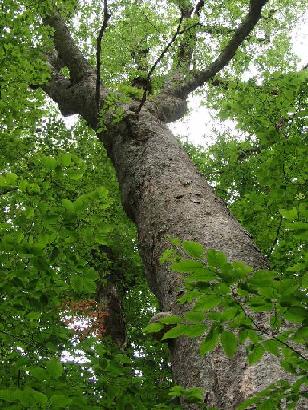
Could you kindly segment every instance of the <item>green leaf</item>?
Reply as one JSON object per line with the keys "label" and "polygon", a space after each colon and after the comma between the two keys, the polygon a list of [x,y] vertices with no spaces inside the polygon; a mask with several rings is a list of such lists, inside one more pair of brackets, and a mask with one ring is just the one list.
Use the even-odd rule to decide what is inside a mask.
{"label": "green leaf", "polygon": [[65,408],[69,406],[72,402],[72,399],[62,394],[56,394],[52,395],[49,402],[52,409],[53,408]]}
{"label": "green leaf", "polygon": [[272,286],[273,284],[274,279],[277,275],[276,272],[269,271],[265,270],[259,270],[261,271],[256,271],[253,276],[250,280],[249,283],[255,286],[261,286],[259,287],[266,286]]}
{"label": "green leaf", "polygon": [[58,164],[57,160],[54,158],[50,156],[45,156],[47,157],[42,157],[42,163],[44,167],[48,170],[54,170]]}
{"label": "green leaf", "polygon": [[222,252],[211,249],[209,249],[207,253],[207,255],[208,265],[214,267],[223,269],[228,262],[226,257],[224,253]]}
{"label": "green leaf", "polygon": [[206,328],[206,326],[202,324],[187,325],[183,324],[178,324],[177,326],[173,328],[166,332],[162,339],[163,340],[176,338],[182,336],[195,337],[200,336],[205,332]]}
{"label": "green leaf", "polygon": [[254,346],[253,347],[249,354],[248,355],[248,363],[251,365],[256,363],[260,361],[262,358],[265,352],[265,351],[264,347],[260,344]]}
{"label": "green leaf", "polygon": [[243,278],[247,277],[248,274],[253,271],[253,268],[241,261],[234,261],[233,263],[232,261],[232,265],[235,276],[239,278]]}
{"label": "green leaf", "polygon": [[172,397],[184,397],[187,401],[194,402],[198,402],[203,401],[204,396],[203,389],[198,387],[186,388],[178,385],[172,387],[169,392],[168,395]]}
{"label": "green leaf", "polygon": [[71,153],[67,152],[69,153],[64,153],[59,156],[59,160],[61,165],[65,166],[69,166],[70,165],[72,160],[72,156]]}
{"label": "green leaf", "polygon": [[278,408],[276,407],[277,405],[277,401],[275,404],[272,399],[264,401],[259,405],[258,406],[258,410],[273,410],[273,408]]}
{"label": "green leaf", "polygon": [[203,269],[201,269],[197,272],[191,274],[185,279],[185,283],[193,283],[204,282],[206,283],[213,280],[217,279],[217,275],[211,271],[205,268]]}
{"label": "green leaf", "polygon": [[222,301],[221,297],[222,296],[213,294],[209,294],[207,295],[202,296],[199,298],[198,299],[194,309],[199,310],[208,310],[213,308],[219,305]]}
{"label": "green leaf", "polygon": [[220,332],[218,328],[216,327],[212,327],[211,329],[204,340],[201,342],[200,347],[200,354],[203,355],[204,355],[214,350],[217,345],[219,341]]}
{"label": "green leaf", "polygon": [[177,262],[171,265],[171,269],[174,271],[182,273],[194,273],[203,272],[204,268],[204,264],[201,262],[188,259],[186,260],[182,260],[181,262]]}
{"label": "green leaf", "polygon": [[294,338],[295,341],[298,341],[304,343],[307,339],[308,341],[308,327],[300,327],[296,332],[293,338]]}
{"label": "green leaf", "polygon": [[63,207],[68,211],[71,213],[74,213],[75,211],[74,203],[73,203],[68,199],[63,199],[62,202]]}
{"label": "green leaf", "polygon": [[168,325],[180,323],[181,319],[179,316],[175,315],[168,315],[159,319],[159,322]]}
{"label": "green leaf", "polygon": [[12,388],[9,388],[5,389],[1,389],[0,392],[0,399],[6,402],[14,402],[18,401],[18,395],[16,394],[18,391],[18,389]]}
{"label": "green leaf", "polygon": [[280,351],[279,349],[281,346],[281,344],[277,341],[273,339],[270,339],[263,342],[263,346],[265,349],[265,350],[274,355],[279,356]]}
{"label": "green leaf", "polygon": [[303,275],[302,280],[302,287],[306,289],[308,288],[308,272],[307,272]]}
{"label": "green leaf", "polygon": [[51,359],[47,362],[46,367],[47,371],[49,375],[53,378],[58,378],[62,375],[63,371],[63,367],[61,362],[57,359]]}
{"label": "green leaf", "polygon": [[307,310],[301,307],[290,307],[284,311],[283,316],[289,321],[293,323],[301,323],[306,319],[308,318],[308,314]]}
{"label": "green leaf", "polygon": [[41,381],[46,380],[49,376],[48,377],[48,372],[44,369],[40,367],[32,367],[30,370],[30,374],[37,379]]}
{"label": "green leaf", "polygon": [[224,351],[228,357],[232,358],[235,354],[237,350],[237,339],[233,333],[228,331],[223,331],[223,333],[221,335],[221,343],[224,350]]}
{"label": "green leaf", "polygon": [[16,184],[18,177],[16,174],[12,173],[6,173],[8,174],[4,174],[0,175],[0,188],[6,188],[10,186],[14,186]]}
{"label": "green leaf", "polygon": [[284,218],[289,220],[293,220],[297,218],[297,210],[294,206],[293,208],[288,210],[286,209],[280,209],[279,211]]}
{"label": "green leaf", "polygon": [[193,324],[191,325],[186,325],[187,328],[186,329],[185,335],[189,337],[198,337],[203,335],[206,329],[206,325],[204,324]]}
{"label": "green leaf", "polygon": [[204,320],[205,316],[204,312],[202,311],[196,311],[192,310],[192,311],[187,312],[184,314],[184,318],[188,320],[196,322],[200,322]]}
{"label": "green leaf", "polygon": [[144,328],[143,327],[143,332],[147,334],[150,333],[154,333],[158,332],[165,327],[164,326],[162,323],[156,322],[155,323],[151,323]]}
{"label": "green leaf", "polygon": [[200,243],[192,241],[183,241],[183,247],[186,252],[191,256],[195,258],[202,258],[204,255],[204,248]]}

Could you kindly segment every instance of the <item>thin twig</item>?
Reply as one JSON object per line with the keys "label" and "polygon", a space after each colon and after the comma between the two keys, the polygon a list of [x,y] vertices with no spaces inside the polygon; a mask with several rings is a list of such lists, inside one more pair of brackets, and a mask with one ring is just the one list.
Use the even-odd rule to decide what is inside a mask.
{"label": "thin twig", "polygon": [[264,336],[265,335],[270,337],[270,338],[275,340],[286,347],[294,353],[299,356],[304,360],[307,361],[307,359],[302,353],[298,351],[287,343],[282,340],[278,337],[274,335],[268,330],[264,328],[261,328],[251,315],[248,314],[242,304],[239,300],[236,293],[234,288],[232,291],[233,301],[239,306],[245,315],[252,323],[254,327],[253,331],[254,330],[260,333]]}
{"label": "thin twig", "polygon": [[180,18],[178,26],[176,31],[161,53],[152,66],[149,71],[146,80],[146,85],[144,89],[143,95],[136,113],[139,113],[141,110],[143,106],[146,101],[147,93],[149,89],[149,85],[151,80],[151,77],[157,66],[161,61],[164,56],[175,41],[177,37],[180,33],[180,30],[183,19],[183,15],[182,13]]}
{"label": "thin twig", "polygon": [[274,249],[278,242],[279,238],[280,231],[282,226],[283,217],[281,215],[280,218],[278,226],[277,226],[275,239],[273,241],[268,253],[268,255],[271,255]]}
{"label": "thin twig", "polygon": [[100,73],[101,67],[101,44],[105,30],[106,30],[108,24],[108,20],[109,20],[111,16],[108,12],[108,7],[107,0],[104,0],[104,9],[103,13],[104,13],[103,23],[99,32],[97,39],[96,61],[96,100],[97,110],[99,110],[100,102],[100,87],[101,77]]}

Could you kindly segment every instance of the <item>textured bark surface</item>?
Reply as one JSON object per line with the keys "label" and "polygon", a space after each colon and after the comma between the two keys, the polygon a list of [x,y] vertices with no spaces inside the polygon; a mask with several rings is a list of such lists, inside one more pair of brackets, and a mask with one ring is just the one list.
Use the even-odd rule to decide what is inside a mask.
{"label": "textured bark surface", "polygon": [[[215,196],[212,189],[198,172],[175,138],[164,124],[148,112],[144,111],[139,119],[131,117],[108,133],[100,136],[103,140],[117,171],[124,206],[128,214],[138,226],[139,244],[146,271],[146,275],[151,288],[157,297],[163,311],[170,311],[179,314],[186,308],[176,302],[178,296],[181,292],[181,282],[178,275],[169,271],[167,266],[161,266],[159,259],[164,249],[170,246],[167,239],[168,235],[200,242],[207,248],[213,248],[225,252],[231,260],[241,260],[255,267],[266,267],[266,261],[249,236],[229,212],[223,202]],[[198,348],[200,339],[179,338],[171,345],[172,368],[176,383],[187,387],[198,386],[205,389],[205,404],[224,409],[233,409],[239,402],[283,376],[281,369],[272,356],[265,356],[263,362],[251,367],[247,366],[244,353],[240,351],[234,359],[228,359],[219,348],[206,358],[199,357]],[[183,404],[185,408],[194,409],[193,405]]]}

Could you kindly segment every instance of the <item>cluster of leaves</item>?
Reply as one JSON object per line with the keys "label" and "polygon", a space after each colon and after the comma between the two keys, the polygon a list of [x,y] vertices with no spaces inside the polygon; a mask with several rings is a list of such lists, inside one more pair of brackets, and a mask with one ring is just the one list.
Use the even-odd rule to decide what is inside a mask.
{"label": "cluster of leaves", "polygon": [[[1,309],[0,338],[1,342],[0,403],[6,408],[18,409],[31,408],[72,408],[76,409],[117,408],[151,408],[168,400],[169,368],[160,369],[160,363],[165,361],[165,349],[154,347],[141,336],[140,322],[144,326],[156,305],[142,278],[142,266],[136,249],[135,230],[125,216],[120,204],[119,193],[114,172],[102,146],[83,124],[79,123],[69,132],[55,117],[37,122],[34,135],[21,127],[17,132],[9,127],[1,142],[0,204],[2,211],[0,223]],[[113,276],[116,272],[120,272],[118,287],[123,298],[124,314],[131,325],[127,327],[128,346],[126,355],[104,338],[93,337],[97,332],[104,329],[95,308],[94,328],[88,328],[82,336],[67,327],[67,306],[66,301],[70,300],[70,308],[83,306],[81,300],[95,300],[98,288]],[[93,315],[84,309],[81,313],[90,324]],[[105,252],[109,247],[116,258],[111,260]],[[160,388],[155,387],[154,378],[161,376]],[[137,297],[141,305],[131,303]],[[137,358],[136,350],[143,353]]]}
{"label": "cluster of leaves", "polygon": [[[184,318],[164,318],[169,323],[178,323],[163,337],[177,337],[178,333],[191,336],[207,333],[201,348],[203,354],[211,350],[220,343],[226,354],[232,356],[241,342],[247,344],[246,338],[250,339],[247,353],[250,364],[260,360],[266,351],[279,357],[283,368],[300,377],[291,387],[289,382],[281,381],[265,390],[248,402],[243,403],[239,409],[259,401],[258,408],[273,408],[273,403],[278,403],[283,396],[288,399],[290,408],[294,407],[303,382],[302,376],[307,369],[302,354],[307,335],[307,308],[305,304],[307,284],[307,254],[306,250],[308,213],[306,200],[307,172],[306,168],[307,148],[305,137],[305,128],[307,93],[307,72],[301,71],[296,73],[266,75],[262,85],[252,80],[246,82],[221,80],[220,85],[210,88],[208,103],[217,110],[221,119],[232,119],[236,121],[239,129],[245,132],[245,138],[238,139],[225,134],[220,136],[215,144],[205,151],[187,144],[185,148],[198,168],[213,186],[217,194],[229,204],[229,209],[253,236],[261,249],[269,258],[273,271],[254,272],[247,267],[228,263],[223,255],[211,250],[207,254],[208,266],[199,260],[203,252],[199,245],[187,242],[181,245],[186,253],[197,260],[178,261],[173,264],[174,269],[180,272],[190,272],[186,279],[187,286],[192,287],[182,301],[195,302],[195,308]],[[255,319],[260,312],[268,312],[268,323],[259,323]],[[202,307],[210,312],[208,319],[212,319],[212,327],[208,328]],[[221,295],[218,281],[216,292],[212,286],[217,279],[217,273],[223,283]],[[225,290],[229,295],[231,304],[221,305],[225,299]],[[163,324],[152,324],[154,330],[162,329]],[[204,281],[211,285],[209,293]],[[200,293],[198,288],[207,290]]]}
{"label": "cluster of leaves", "polygon": [[236,120],[239,128],[247,134],[242,140],[224,134],[220,136],[217,142],[206,151],[199,150],[192,146],[186,145],[187,151],[199,169],[214,187],[217,194],[229,204],[229,208],[245,228],[252,234],[263,253],[267,255],[275,269],[287,269],[294,272],[307,270],[307,255],[304,250],[307,237],[307,209],[306,202],[307,168],[306,162],[307,152],[305,123],[307,114],[306,108],[307,100],[307,72],[302,71],[295,73],[270,75],[260,86],[255,81],[243,82],[222,82],[221,87],[211,87],[209,103],[217,109],[221,119],[231,119]]}
{"label": "cluster of leaves", "polygon": [[[226,256],[221,252],[214,250],[205,251],[202,245],[196,242],[173,240],[174,249],[166,251],[162,257],[162,262],[169,262],[173,271],[183,274],[185,293],[178,299],[179,303],[193,305],[183,316],[173,315],[167,316],[147,326],[144,332],[159,332],[167,325],[174,325],[163,335],[162,340],[177,338],[181,336],[194,337],[203,337],[200,347],[200,355],[207,355],[220,345],[227,356],[233,358],[239,350],[246,350],[249,364],[253,365],[261,360],[264,354],[271,354],[277,356],[283,369],[295,376],[293,382],[286,380],[273,385],[265,391],[241,404],[238,408],[244,409],[256,403],[265,409],[274,404],[278,409],[280,401],[285,399],[289,409],[294,407],[303,394],[301,386],[307,383],[306,375],[308,367],[308,363],[304,356],[304,348],[308,335],[307,293],[308,283],[308,274],[288,276],[282,273],[266,270],[254,270],[241,261],[228,262]],[[259,312],[266,313],[260,321]]]}

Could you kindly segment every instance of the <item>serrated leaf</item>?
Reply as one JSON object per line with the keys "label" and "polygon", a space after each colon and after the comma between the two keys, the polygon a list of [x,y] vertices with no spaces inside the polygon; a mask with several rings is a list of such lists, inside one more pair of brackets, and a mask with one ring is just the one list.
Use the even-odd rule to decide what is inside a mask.
{"label": "serrated leaf", "polygon": [[182,324],[178,324],[177,326],[173,328],[166,332],[162,339],[163,340],[175,338],[182,336],[195,337],[200,336],[205,332],[206,326],[202,324],[196,324],[190,325]]}
{"label": "serrated leaf", "polygon": [[167,315],[169,316],[165,316],[159,319],[159,322],[168,325],[180,323],[181,319],[179,316],[175,315]]}
{"label": "serrated leaf", "polygon": [[286,309],[283,315],[287,320],[293,323],[302,323],[307,317],[308,319],[308,311],[305,309],[301,307],[291,307],[287,309]]}
{"label": "serrated leaf", "polygon": [[241,261],[234,261],[233,263],[232,261],[233,273],[234,275],[239,278],[243,278],[247,276],[251,271],[252,273],[253,268]]}
{"label": "serrated leaf", "polygon": [[204,320],[204,317],[205,315],[203,311],[196,311],[192,310],[192,311],[187,312],[184,314],[184,318],[191,321],[199,322]]}
{"label": "serrated leaf", "polygon": [[186,260],[182,260],[181,262],[177,262],[171,265],[171,269],[174,271],[182,273],[196,273],[204,270],[204,264],[201,262],[188,259]]}
{"label": "serrated leaf", "polygon": [[263,342],[263,345],[266,351],[273,354],[277,356],[279,356],[279,348],[281,345],[279,342],[273,339],[270,339]]}
{"label": "serrated leaf", "polygon": [[261,271],[256,271],[252,278],[250,279],[249,283],[255,286],[261,286],[259,287],[266,286],[272,286],[273,284],[274,279],[277,275],[277,273],[275,272],[263,270],[259,270]]}
{"label": "serrated leaf", "polygon": [[196,304],[195,307],[196,310],[208,310],[213,308],[217,306],[222,302],[221,297],[220,295],[210,294],[209,295],[205,295],[199,298],[198,299]]}
{"label": "serrated leaf", "polygon": [[263,356],[263,355],[265,352],[265,351],[264,347],[260,344],[253,347],[253,348],[248,355],[248,363],[251,365],[256,363],[260,361]]}
{"label": "serrated leaf", "polygon": [[212,327],[211,329],[204,340],[201,342],[200,347],[200,354],[203,355],[204,355],[214,350],[217,345],[219,341],[219,337],[220,333],[218,328],[216,327]]}
{"label": "serrated leaf", "polygon": [[47,371],[49,375],[53,378],[58,378],[62,375],[63,371],[63,367],[61,362],[59,360],[55,359],[51,359],[47,362],[46,367]]}
{"label": "serrated leaf", "polygon": [[228,357],[232,358],[235,354],[237,350],[237,339],[235,335],[231,332],[227,331],[223,331],[221,335],[221,343],[224,351]]}
{"label": "serrated leaf", "polygon": [[227,258],[226,257],[224,253],[222,252],[211,249],[209,249],[207,253],[207,255],[208,265],[211,266],[218,268],[224,268],[226,264],[228,264]]}
{"label": "serrated leaf", "polygon": [[200,243],[192,241],[183,241],[183,247],[186,252],[191,256],[195,258],[200,258],[204,256],[204,249],[202,245]]}
{"label": "serrated leaf", "polygon": [[217,275],[209,270],[205,268],[199,268],[201,269],[197,272],[191,274],[185,279],[185,283],[193,283],[204,282],[206,283],[213,280],[217,279]]}
{"label": "serrated leaf", "polygon": [[150,333],[154,333],[158,332],[163,329],[164,325],[162,323],[156,322],[155,323],[151,323],[144,328],[143,331],[143,332],[147,334]]}

